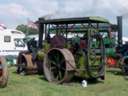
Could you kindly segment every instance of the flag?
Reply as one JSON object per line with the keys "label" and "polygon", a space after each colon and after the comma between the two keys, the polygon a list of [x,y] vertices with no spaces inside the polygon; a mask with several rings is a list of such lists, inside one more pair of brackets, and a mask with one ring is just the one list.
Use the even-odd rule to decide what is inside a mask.
{"label": "flag", "polygon": [[27,26],[34,29],[38,29],[38,27],[36,23],[30,20],[28,20],[28,22]]}
{"label": "flag", "polygon": [[1,22],[0,26],[0,30],[3,30],[8,28],[3,24]]}

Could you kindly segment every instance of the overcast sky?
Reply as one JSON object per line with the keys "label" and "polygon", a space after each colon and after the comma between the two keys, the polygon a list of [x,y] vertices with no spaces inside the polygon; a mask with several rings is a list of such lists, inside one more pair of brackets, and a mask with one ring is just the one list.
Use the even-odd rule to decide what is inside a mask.
{"label": "overcast sky", "polygon": [[57,18],[62,17],[60,18],[67,17],[73,17],[96,16],[102,16],[110,20],[110,22],[115,23],[116,23],[116,16],[121,15],[123,15],[124,19],[123,20],[124,24],[123,25],[124,36],[128,36],[128,0],[0,0],[0,23],[4,23],[7,27],[11,28],[15,28],[15,26],[19,24],[26,24],[28,19],[33,20],[37,20],[39,17],[48,15],[49,13],[51,16],[51,18]]}

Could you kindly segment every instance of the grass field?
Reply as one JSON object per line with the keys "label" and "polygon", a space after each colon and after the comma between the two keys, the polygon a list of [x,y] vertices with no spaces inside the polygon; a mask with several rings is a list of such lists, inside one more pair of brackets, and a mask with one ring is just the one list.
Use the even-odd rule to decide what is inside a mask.
{"label": "grass field", "polygon": [[10,73],[8,86],[5,88],[1,88],[0,91],[0,96],[128,96],[128,80],[125,80],[123,76],[119,74],[118,75],[111,72],[106,72],[106,79],[104,82],[100,82],[92,84],[88,84],[88,86],[87,88],[83,88],[80,83],[76,82],[68,84],[60,85],[55,85],[57,84],[48,83],[45,79],[44,81],[43,76],[36,75],[26,76],[21,76],[16,74],[15,72],[15,68],[9,68],[9,73]]}

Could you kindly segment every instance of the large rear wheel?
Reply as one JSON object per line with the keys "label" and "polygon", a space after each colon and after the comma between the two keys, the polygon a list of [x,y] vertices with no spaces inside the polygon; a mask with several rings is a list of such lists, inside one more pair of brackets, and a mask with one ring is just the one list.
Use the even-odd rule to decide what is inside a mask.
{"label": "large rear wheel", "polygon": [[[59,49],[55,48],[57,49],[51,49],[47,54],[44,59],[43,67],[44,71],[44,74],[46,78],[49,82],[59,83],[68,82],[73,76],[74,70],[68,70],[68,67],[74,66],[74,59],[71,53],[72,52],[70,52],[66,49]],[[69,54],[71,59],[69,60],[69,58],[68,59],[67,61],[67,57],[70,57],[69,56]],[[71,66],[69,63],[70,62],[70,63],[72,62]],[[63,54],[66,53],[68,54]],[[70,60],[72,60],[71,62]]]}

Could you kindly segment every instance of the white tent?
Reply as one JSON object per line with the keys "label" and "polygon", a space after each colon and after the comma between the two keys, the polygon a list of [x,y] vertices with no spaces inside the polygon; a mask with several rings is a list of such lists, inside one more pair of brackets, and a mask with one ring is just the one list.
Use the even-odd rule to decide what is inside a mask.
{"label": "white tent", "polygon": [[128,43],[128,37],[124,37],[121,39],[123,39],[123,43],[124,45],[127,41]]}

